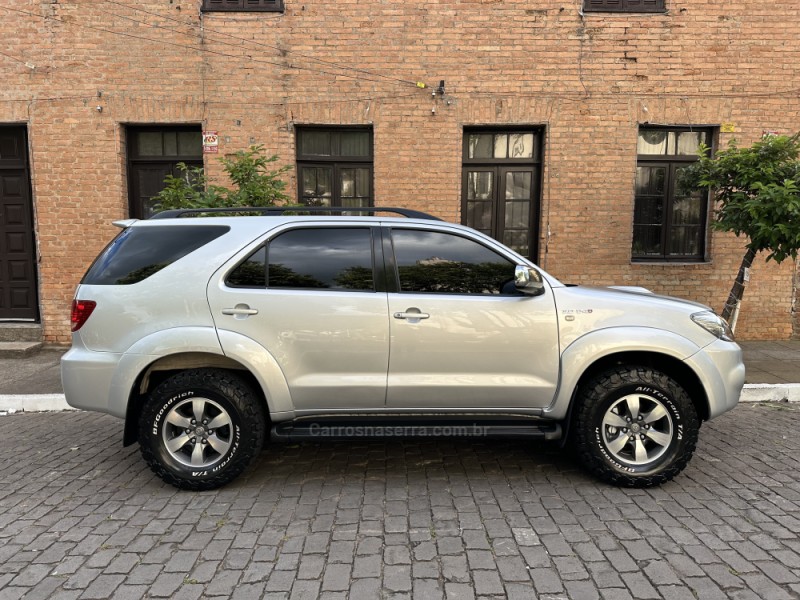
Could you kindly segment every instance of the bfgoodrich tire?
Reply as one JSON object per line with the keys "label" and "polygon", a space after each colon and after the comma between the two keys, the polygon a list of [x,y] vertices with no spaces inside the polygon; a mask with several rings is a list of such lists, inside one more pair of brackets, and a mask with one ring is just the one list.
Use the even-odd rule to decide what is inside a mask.
{"label": "bfgoodrich tire", "polygon": [[581,462],[587,470],[602,480],[621,486],[634,487],[647,487],[663,483],[671,479],[683,470],[691,458],[695,449],[700,425],[695,407],[685,391],[677,382],[661,372],[643,367],[618,367],[597,377],[582,388],[577,399],[574,428],[576,446]]}
{"label": "bfgoodrich tire", "polygon": [[256,457],[263,446],[265,434],[265,419],[263,405],[247,383],[229,371],[217,369],[198,369],[184,371],[166,380],[153,391],[142,410],[139,423],[139,439],[142,455],[153,471],[166,482],[181,489],[206,490],[217,488],[228,483],[240,475]]}

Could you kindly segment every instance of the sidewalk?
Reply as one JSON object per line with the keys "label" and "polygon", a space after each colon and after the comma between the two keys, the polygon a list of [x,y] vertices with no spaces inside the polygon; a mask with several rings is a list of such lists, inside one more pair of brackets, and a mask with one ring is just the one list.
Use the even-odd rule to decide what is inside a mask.
{"label": "sidewalk", "polygon": [[761,341],[739,342],[743,350],[747,374],[746,383],[762,384],[800,383],[800,340],[791,340],[789,341]]}
{"label": "sidewalk", "polygon": [[[28,411],[51,410],[61,410],[69,408],[63,400],[63,391],[61,386],[59,361],[66,349],[51,347],[29,357],[17,359],[0,359],[0,411],[11,409]],[[747,371],[745,392],[742,401],[780,401],[785,400],[800,401],[800,340],[785,341],[761,341],[741,342]]]}

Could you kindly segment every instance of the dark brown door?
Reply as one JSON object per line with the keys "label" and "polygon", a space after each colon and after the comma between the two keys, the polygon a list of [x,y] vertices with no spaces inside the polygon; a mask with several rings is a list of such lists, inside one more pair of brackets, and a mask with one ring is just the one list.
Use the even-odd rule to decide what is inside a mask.
{"label": "dark brown door", "polygon": [[22,126],[0,126],[0,320],[36,321],[38,317],[38,303],[33,218],[27,155],[26,129]]}

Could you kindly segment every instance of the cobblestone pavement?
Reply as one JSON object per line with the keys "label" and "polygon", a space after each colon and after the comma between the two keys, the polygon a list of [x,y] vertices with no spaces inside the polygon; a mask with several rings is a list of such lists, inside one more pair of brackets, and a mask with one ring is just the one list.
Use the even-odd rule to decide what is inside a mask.
{"label": "cobblestone pavement", "polygon": [[800,598],[800,405],[744,405],[703,427],[698,452],[687,470],[674,482],[651,490],[620,490],[591,480],[553,444],[526,448],[522,443],[438,440],[275,445],[263,453],[254,470],[222,490],[202,493],[179,492],[156,479],[140,459],[137,447],[121,448],[122,423],[110,417],[86,413],[34,413],[0,417],[3,462],[0,466],[0,598],[217,598],[484,598],[766,598]]}

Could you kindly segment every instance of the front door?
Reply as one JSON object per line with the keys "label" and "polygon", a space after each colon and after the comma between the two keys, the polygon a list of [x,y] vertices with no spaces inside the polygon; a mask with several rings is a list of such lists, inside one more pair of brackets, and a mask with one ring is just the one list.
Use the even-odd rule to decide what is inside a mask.
{"label": "front door", "polygon": [[28,169],[26,131],[24,126],[0,126],[0,320],[33,321],[38,319],[38,304],[36,262],[30,180]]}
{"label": "front door", "polygon": [[398,293],[389,293],[391,344],[387,400],[388,408],[442,410],[543,408],[553,400],[559,376],[559,345],[554,298],[549,287],[542,296],[530,297],[517,292],[514,285],[515,264],[491,249],[473,240],[450,233],[396,228],[391,233],[399,285]]}

